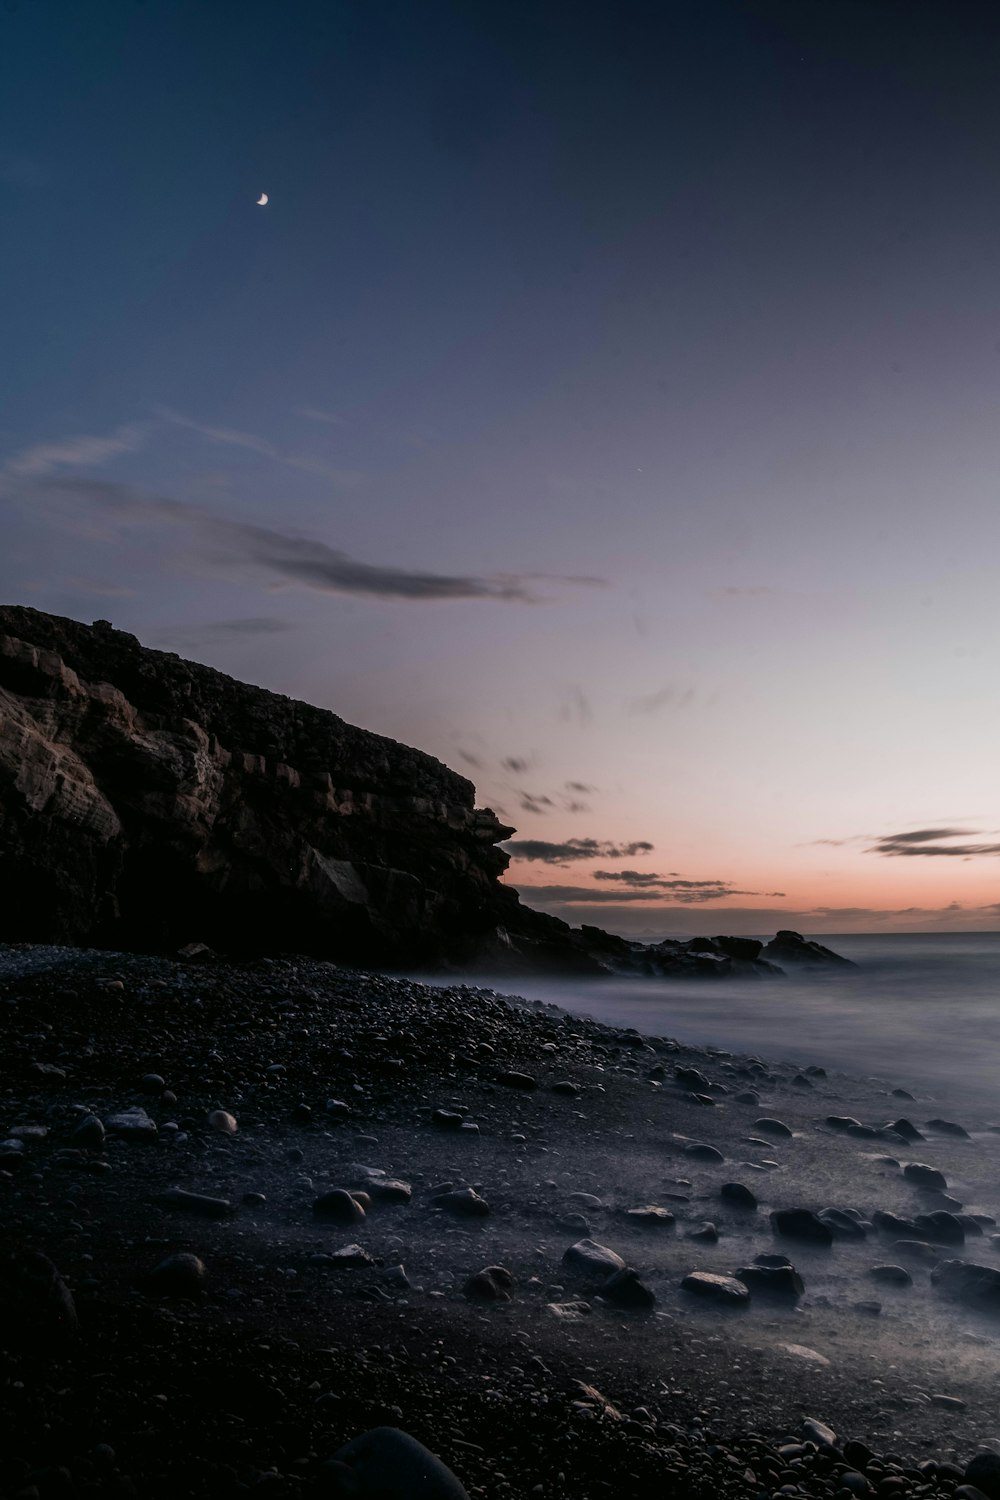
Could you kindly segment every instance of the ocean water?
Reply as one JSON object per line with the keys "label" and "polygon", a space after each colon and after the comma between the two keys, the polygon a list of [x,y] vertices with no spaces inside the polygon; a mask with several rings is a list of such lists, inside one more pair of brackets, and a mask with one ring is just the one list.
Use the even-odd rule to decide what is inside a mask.
{"label": "ocean water", "polygon": [[476,980],[499,991],[550,1002],[600,1020],[697,1045],[708,1045],[842,1071],[857,1076],[879,1076],[898,1086],[935,1090],[943,1097],[974,1096],[980,1105],[994,1099],[1000,1121],[1000,932],[946,934],[821,936],[820,941],[858,964],[857,969],[789,973],[783,978],[688,981],[621,978],[591,981],[509,978]]}

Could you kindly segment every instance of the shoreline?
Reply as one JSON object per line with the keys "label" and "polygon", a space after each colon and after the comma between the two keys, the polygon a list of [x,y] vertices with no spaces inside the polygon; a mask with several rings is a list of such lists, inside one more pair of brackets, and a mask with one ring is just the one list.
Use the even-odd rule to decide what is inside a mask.
{"label": "shoreline", "polygon": [[[679,1493],[754,1496],[781,1488],[757,1454],[813,1416],[878,1452],[955,1464],[926,1494],[944,1494],[973,1453],[1000,1440],[992,1415],[994,1326],[932,1290],[926,1266],[907,1262],[916,1286],[875,1289],[866,1266],[890,1258],[883,1235],[821,1249],[775,1238],[767,1217],[772,1207],[835,1205],[910,1215],[925,1206],[899,1171],[873,1161],[893,1147],[833,1131],[820,1122],[833,1113],[881,1124],[907,1111],[921,1129],[927,1110],[868,1080],[818,1077],[796,1085],[792,1069],[638,1034],[454,982],[439,989],[308,960],[202,965],[77,949],[53,971],[53,949],[0,949],[0,996],[10,1047],[3,1130],[36,1126],[4,1181],[4,1253],[41,1250],[55,1263],[77,1301],[81,1333],[40,1372],[30,1350],[14,1351],[14,1367],[30,1377],[3,1390],[17,1437],[0,1494],[21,1494],[38,1468],[68,1466],[80,1493],[117,1494],[127,1473],[139,1495],[239,1493],[251,1468],[279,1495],[315,1494],[315,1466],[362,1429],[388,1421],[414,1432],[456,1470],[472,1496],[653,1494],[668,1476]],[[957,1116],[972,1140],[936,1135],[896,1155],[940,1165],[970,1211],[1000,1214],[1000,1140],[976,1109]],[[688,1270],[730,1275],[759,1252],[788,1252],[807,1284],[799,1307],[717,1308],[679,1289]],[[566,1273],[561,1256],[581,1236],[618,1250],[658,1299],[649,1315],[612,1308]],[[312,1201],[345,1181],[355,1164],[410,1183],[413,1199],[341,1230],[315,1220]],[[102,1116],[140,1106],[158,1127],[148,1143],[109,1136],[104,1154],[66,1160],[77,1106]],[[205,1292],[192,1302],[152,1297],[142,1278],[168,1253],[197,1253],[209,1269]],[[449,1220],[430,1204],[432,1186],[478,1186],[492,1212],[480,1221]],[[167,1211],[152,1199],[174,1186],[229,1200],[235,1212],[215,1221]],[[467,1278],[498,1263],[514,1275],[513,1300],[483,1307],[462,1295]],[[676,1217],[664,1230],[635,1228],[625,1210],[658,1202]],[[718,1199],[721,1182],[746,1183],[760,1202],[750,1217]],[[116,1459],[105,1475],[82,1446],[82,1416]],[[319,1256],[357,1242],[375,1263],[340,1270]],[[675,1080],[676,1066],[704,1073],[711,1107]],[[951,1254],[995,1264],[989,1231]],[[794,1134],[782,1142],[754,1131],[758,1117],[780,1118]],[[204,1123],[215,1108],[236,1116],[237,1133],[223,1136]],[[574,1320],[551,1312],[549,1305],[584,1300],[592,1310]],[[685,1238],[705,1218],[717,1223],[717,1245]],[[433,1124],[435,1109],[461,1115],[477,1132]],[[685,1151],[693,1142],[721,1150],[724,1162],[706,1162]],[[755,1071],[760,1108],[735,1102]],[[594,1195],[583,1236],[574,1192]],[[385,1273],[402,1262],[411,1286],[392,1288]],[[619,1416],[579,1392],[577,1380],[597,1389]],[[533,1090],[502,1082],[505,1071],[535,1078]],[[154,1095],[140,1081],[152,1072],[165,1082]],[[147,1441],[128,1437],[127,1412]],[[606,1475],[635,1474],[625,1490]],[[780,1347],[809,1348],[828,1364]]]}

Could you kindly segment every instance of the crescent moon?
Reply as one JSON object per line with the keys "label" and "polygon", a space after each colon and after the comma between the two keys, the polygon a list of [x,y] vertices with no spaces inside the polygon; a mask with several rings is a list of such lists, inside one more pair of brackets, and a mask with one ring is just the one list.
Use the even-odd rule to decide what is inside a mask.
{"label": "crescent moon", "polygon": [[267,204],[269,200],[268,194],[266,192],[262,192],[261,196],[256,201],[258,206],[263,206]]}

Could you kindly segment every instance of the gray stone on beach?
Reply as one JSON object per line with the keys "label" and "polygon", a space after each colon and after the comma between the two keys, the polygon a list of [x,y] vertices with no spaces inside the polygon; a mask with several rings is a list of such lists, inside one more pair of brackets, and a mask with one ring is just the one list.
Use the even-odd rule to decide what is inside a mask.
{"label": "gray stone on beach", "polygon": [[614,1272],[612,1276],[601,1285],[599,1294],[602,1299],[624,1309],[635,1310],[648,1310],[654,1306],[656,1299],[654,1293],[642,1283],[637,1272],[626,1267]]}
{"label": "gray stone on beach", "polygon": [[722,1184],[719,1191],[719,1197],[732,1207],[749,1211],[756,1210],[757,1206],[757,1199],[751,1190],[743,1184],[736,1182]]}
{"label": "gray stone on beach", "polygon": [[74,1147],[92,1151],[99,1151],[103,1149],[105,1142],[106,1134],[104,1125],[96,1115],[86,1114],[75,1127],[70,1136],[70,1141]]}
{"label": "gray stone on beach", "polygon": [[750,1302],[750,1291],[743,1281],[733,1277],[711,1273],[694,1271],[685,1276],[681,1283],[681,1288],[695,1295],[709,1299],[727,1307],[747,1307]]}
{"label": "gray stone on beach", "polygon": [[693,1241],[704,1243],[718,1243],[719,1234],[715,1224],[710,1221],[706,1221],[698,1227],[688,1232],[686,1238]]}
{"label": "gray stone on beach", "polygon": [[584,1274],[602,1276],[606,1277],[625,1268],[625,1260],[614,1251],[588,1238],[579,1241],[566,1250],[562,1258],[562,1265]]}
{"label": "gray stone on beach", "polygon": [[694,1142],[684,1147],[684,1154],[694,1160],[716,1163],[721,1163],[725,1159],[723,1153],[717,1148],[709,1144],[701,1142]]}
{"label": "gray stone on beach", "polygon": [[639,1227],[654,1228],[669,1228],[675,1224],[675,1217],[673,1213],[657,1205],[646,1205],[625,1210],[625,1217],[629,1223]]}
{"label": "gray stone on beach", "polygon": [[498,1266],[490,1266],[476,1273],[467,1280],[463,1287],[463,1294],[470,1300],[484,1302],[510,1301],[513,1278],[509,1270]]}
{"label": "gray stone on beach", "polygon": [[737,1279],[748,1287],[754,1294],[793,1302],[803,1295],[805,1288],[803,1279],[794,1266],[789,1263],[782,1265],[772,1265],[756,1264],[738,1269],[736,1273]]}
{"label": "gray stone on beach", "polygon": [[910,1181],[922,1187],[935,1188],[945,1191],[947,1187],[946,1177],[937,1169],[925,1163],[912,1162],[905,1165],[903,1169],[904,1176]]}
{"label": "gray stone on beach", "polygon": [[833,1243],[833,1231],[813,1211],[803,1208],[792,1208],[772,1211],[769,1217],[774,1232],[781,1236],[808,1241],[816,1244],[828,1246]]}
{"label": "gray stone on beach", "polygon": [[312,1206],[313,1215],[338,1226],[346,1226],[364,1222],[366,1215],[364,1207],[350,1193],[343,1189],[333,1189],[315,1199]]}
{"label": "gray stone on beach", "polygon": [[127,1140],[140,1141],[152,1141],[158,1136],[157,1126],[144,1109],[137,1105],[128,1109],[111,1114],[104,1119],[104,1126],[108,1132]]}
{"label": "gray stone on beach", "polygon": [[900,1286],[912,1286],[912,1275],[904,1268],[894,1264],[879,1264],[870,1268],[869,1275],[874,1279],[882,1283]]}
{"label": "gray stone on beach", "polygon": [[210,1218],[221,1218],[231,1216],[234,1211],[233,1203],[226,1199],[178,1188],[172,1188],[156,1195],[154,1201],[159,1206],[172,1211],[185,1212],[201,1217]]}
{"label": "gray stone on beach", "polygon": [[754,1129],[766,1135],[776,1139],[792,1139],[793,1131],[785,1124],[779,1120],[768,1117],[761,1117],[754,1122]]}
{"label": "gray stone on beach", "polygon": [[914,1221],[920,1236],[935,1244],[955,1246],[963,1245],[965,1241],[965,1230],[955,1215],[945,1210],[939,1210],[929,1213],[916,1216]]}
{"label": "gray stone on beach", "polygon": [[845,1211],[835,1208],[825,1208],[819,1211],[818,1217],[832,1232],[835,1238],[844,1239],[860,1240],[866,1238],[866,1231],[859,1219]]}
{"label": "gray stone on beach", "polygon": [[433,1208],[442,1210],[457,1217],[470,1218],[480,1218],[489,1216],[490,1210],[489,1203],[470,1187],[441,1192],[431,1198],[431,1204]]}
{"label": "gray stone on beach", "polygon": [[931,1273],[931,1281],[943,1294],[981,1311],[993,1313],[1000,1312],[1000,1270],[957,1259],[948,1259],[940,1262]]}
{"label": "gray stone on beach", "polygon": [[315,1493],[330,1498],[351,1496],[358,1500],[469,1500],[468,1493],[453,1472],[413,1437],[395,1427],[378,1427],[355,1438],[337,1451],[332,1459],[320,1466]]}
{"label": "gray stone on beach", "polygon": [[148,1289],[155,1295],[173,1296],[191,1298],[200,1296],[207,1278],[206,1267],[199,1257],[187,1252],[181,1252],[166,1257],[157,1264],[147,1278]]}
{"label": "gray stone on beach", "polygon": [[926,1121],[926,1128],[940,1134],[944,1134],[963,1139],[970,1139],[969,1132],[959,1124],[938,1118]]}

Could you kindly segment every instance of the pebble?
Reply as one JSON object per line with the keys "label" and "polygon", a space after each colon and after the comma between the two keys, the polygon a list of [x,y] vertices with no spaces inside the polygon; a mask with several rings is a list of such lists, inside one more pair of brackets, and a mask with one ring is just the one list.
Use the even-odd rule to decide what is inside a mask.
{"label": "pebble", "polygon": [[702,1161],[714,1163],[722,1163],[725,1159],[723,1153],[717,1148],[709,1144],[700,1142],[694,1142],[684,1147],[684,1154],[692,1159]]}
{"label": "pebble", "polygon": [[331,1495],[352,1494],[363,1500],[367,1497],[379,1500],[469,1500],[468,1493],[453,1472],[412,1436],[394,1427],[379,1427],[366,1432],[339,1449],[329,1461],[320,1467],[319,1476],[323,1492]]}
{"label": "pebble", "polygon": [[228,1200],[178,1188],[172,1188],[156,1195],[154,1201],[161,1207],[174,1211],[187,1212],[201,1217],[214,1218],[229,1217],[234,1211],[233,1204]]}
{"label": "pebble", "polygon": [[656,1300],[654,1293],[642,1283],[636,1271],[626,1267],[616,1271],[600,1288],[600,1297],[604,1300],[624,1309],[637,1310],[645,1310],[653,1307]]}
{"label": "pebble", "polygon": [[71,1132],[70,1139],[75,1147],[86,1150],[100,1151],[104,1148],[106,1136],[105,1126],[97,1116],[92,1114],[86,1114]]}
{"label": "pebble", "polygon": [[781,1139],[790,1139],[794,1136],[792,1130],[785,1124],[779,1120],[767,1117],[761,1117],[754,1122],[754,1129],[774,1138]]}
{"label": "pebble", "polygon": [[207,1270],[200,1258],[190,1253],[182,1252],[168,1256],[157,1264],[147,1278],[147,1285],[154,1294],[192,1298],[201,1295],[207,1276]]}
{"label": "pebble", "polygon": [[471,1187],[461,1189],[455,1189],[437,1194],[431,1198],[431,1206],[459,1217],[475,1218],[490,1216],[490,1205]]}
{"label": "pebble", "polygon": [[498,1266],[490,1266],[476,1273],[467,1280],[463,1287],[463,1294],[470,1300],[487,1302],[510,1301],[513,1278],[509,1270]]}
{"label": "pebble", "polygon": [[104,1121],[105,1130],[127,1140],[140,1141],[149,1141],[155,1139],[158,1133],[156,1124],[143,1108],[136,1106],[107,1116]]}
{"label": "pebble", "polygon": [[349,1193],[343,1189],[333,1189],[315,1199],[312,1206],[313,1214],[333,1224],[343,1226],[364,1222],[366,1215],[364,1207]]}
{"label": "pebble", "polygon": [[238,1127],[235,1117],[225,1110],[217,1109],[208,1113],[207,1122],[211,1129],[221,1134],[231,1135],[237,1133]]}
{"label": "pebble", "polygon": [[925,1163],[912,1162],[905,1165],[903,1169],[904,1176],[910,1181],[925,1187],[947,1190],[947,1182],[944,1176],[940,1171]]}
{"label": "pebble", "polygon": [[879,1282],[901,1286],[912,1286],[912,1275],[904,1268],[894,1264],[879,1264],[870,1268],[869,1275]]}
{"label": "pebble", "polygon": [[753,1210],[757,1209],[757,1199],[751,1190],[743,1184],[736,1182],[722,1184],[719,1191],[719,1196],[729,1205],[742,1209]]}

